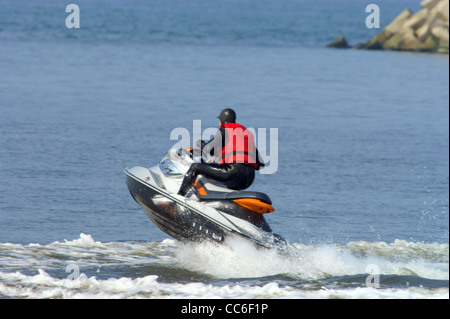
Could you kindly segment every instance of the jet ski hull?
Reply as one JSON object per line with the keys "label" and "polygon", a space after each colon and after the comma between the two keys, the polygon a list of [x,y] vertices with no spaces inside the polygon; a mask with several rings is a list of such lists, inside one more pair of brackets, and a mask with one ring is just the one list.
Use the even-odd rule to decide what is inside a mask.
{"label": "jet ski hull", "polygon": [[244,212],[235,210],[237,205],[231,201],[225,202],[210,202],[215,208],[199,203],[187,202],[180,196],[172,194],[151,183],[151,177],[143,177],[141,173],[135,175],[129,170],[125,170],[127,186],[133,198],[142,208],[149,219],[165,233],[181,241],[196,241],[211,240],[215,242],[222,243],[228,235],[234,234],[246,238],[259,246],[272,247],[273,243],[282,240],[279,236],[272,233],[263,216],[248,215],[248,221],[241,220],[238,215],[245,215]]}
{"label": "jet ski hull", "polygon": [[158,188],[139,180],[138,177],[127,175],[127,185],[132,196],[135,200],[142,208],[149,219],[164,232],[177,239],[183,241],[200,241],[206,239],[221,242],[224,240],[226,231],[215,224],[206,218],[193,211],[181,203],[177,203],[173,198],[168,197],[168,195]]}

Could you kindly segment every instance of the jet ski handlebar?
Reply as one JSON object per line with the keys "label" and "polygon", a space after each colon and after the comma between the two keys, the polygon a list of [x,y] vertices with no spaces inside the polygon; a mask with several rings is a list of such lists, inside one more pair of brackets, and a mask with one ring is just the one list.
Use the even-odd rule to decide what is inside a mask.
{"label": "jet ski handlebar", "polygon": [[203,153],[201,149],[193,147],[189,147],[185,148],[179,148],[176,153],[181,159],[181,157],[186,156],[192,160],[196,160],[201,159],[201,162],[205,162],[207,163],[214,162],[214,158],[213,157]]}

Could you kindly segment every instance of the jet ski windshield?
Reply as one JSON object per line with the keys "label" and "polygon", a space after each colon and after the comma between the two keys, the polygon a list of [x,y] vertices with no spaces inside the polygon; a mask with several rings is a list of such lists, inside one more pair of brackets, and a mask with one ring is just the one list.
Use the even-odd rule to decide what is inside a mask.
{"label": "jet ski windshield", "polygon": [[186,149],[181,148],[179,149],[170,149],[159,163],[159,167],[164,175],[181,175],[186,173],[186,167],[189,167],[194,161],[193,151]]}
{"label": "jet ski windshield", "polygon": [[164,159],[160,162],[159,166],[164,175],[181,175],[181,173],[171,160],[165,159]]}

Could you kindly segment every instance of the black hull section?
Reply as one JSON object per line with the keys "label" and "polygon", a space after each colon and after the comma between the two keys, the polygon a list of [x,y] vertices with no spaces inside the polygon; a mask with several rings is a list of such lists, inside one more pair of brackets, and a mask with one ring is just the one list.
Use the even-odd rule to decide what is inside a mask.
{"label": "black hull section", "polygon": [[[142,180],[131,173],[126,171],[126,182],[131,195],[142,208],[150,220],[165,233],[178,240],[183,241],[197,241],[210,240],[218,243],[222,243],[228,235],[237,235],[249,240],[259,247],[271,248],[275,247],[283,249],[287,243],[279,235],[273,234],[263,215],[254,212],[237,204],[231,200],[208,201],[214,204],[214,210],[215,217],[212,217],[211,212],[204,212],[187,204],[178,197],[168,193],[165,191]],[[242,229],[239,224],[244,221],[257,227],[251,233]],[[241,222],[233,221],[233,218],[238,218]],[[222,221],[217,221],[218,217]]]}
{"label": "black hull section", "polygon": [[228,232],[204,217],[192,211],[186,207],[173,201],[160,193],[157,188],[152,188],[127,175],[127,185],[132,196],[142,208],[149,219],[164,232],[172,237],[181,241],[200,241],[206,239],[212,240],[216,242],[223,242],[224,239]]}

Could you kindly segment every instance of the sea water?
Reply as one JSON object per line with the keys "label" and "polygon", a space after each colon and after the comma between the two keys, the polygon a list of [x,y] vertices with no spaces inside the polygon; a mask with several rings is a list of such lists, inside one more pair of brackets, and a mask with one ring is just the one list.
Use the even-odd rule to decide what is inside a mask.
{"label": "sea water", "polygon": [[[326,49],[327,44],[343,34],[351,44],[366,41],[379,31],[365,26],[365,1],[137,1],[79,1],[80,29],[66,29],[66,4],[59,1],[6,1],[0,2],[0,297],[12,298],[448,298],[449,107],[448,55]],[[168,237],[150,222],[128,193],[123,172],[124,167],[155,165],[176,141],[169,139],[174,127],[192,130],[193,120],[202,120],[202,128],[217,127],[217,115],[224,106],[236,109],[239,122],[252,128],[278,129],[277,171],[273,174],[258,174],[251,190],[266,192],[277,210],[266,217],[273,230],[288,240],[292,249],[286,254],[258,249],[233,237],[223,246],[207,243],[198,245],[182,244]],[[419,9],[417,1],[378,1],[382,28],[405,8]]]}

